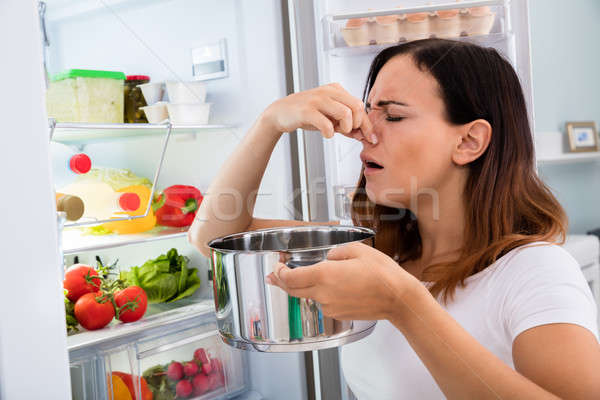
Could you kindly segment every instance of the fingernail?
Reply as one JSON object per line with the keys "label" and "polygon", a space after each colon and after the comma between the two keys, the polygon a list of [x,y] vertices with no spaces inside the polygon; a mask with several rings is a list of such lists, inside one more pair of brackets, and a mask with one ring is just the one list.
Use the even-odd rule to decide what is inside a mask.
{"label": "fingernail", "polygon": [[265,283],[269,285],[273,285],[274,283],[273,279],[268,275],[269,276],[266,276],[264,280],[265,280]]}
{"label": "fingernail", "polygon": [[377,144],[378,142],[377,136],[374,134],[372,134],[371,137],[371,141],[373,144]]}

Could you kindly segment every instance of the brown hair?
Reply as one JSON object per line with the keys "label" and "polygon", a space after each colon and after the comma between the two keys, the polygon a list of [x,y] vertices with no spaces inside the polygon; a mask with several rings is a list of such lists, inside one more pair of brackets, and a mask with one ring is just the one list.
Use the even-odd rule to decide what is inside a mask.
{"label": "brown hair", "polygon": [[[493,132],[488,148],[479,158],[468,165],[469,175],[464,191],[466,218],[463,245],[455,261],[435,264],[427,267],[423,274],[423,280],[431,282],[430,291],[435,296],[442,294],[444,302],[452,297],[457,285],[464,285],[466,278],[484,269],[514,248],[537,241],[564,242],[567,220],[563,208],[536,174],[534,148],[525,101],[519,80],[513,68],[496,50],[462,42],[438,39],[424,39],[386,48],[377,55],[372,63],[363,95],[365,102],[380,70],[387,61],[399,55],[410,55],[419,69],[430,74],[437,80],[446,110],[446,118],[451,124],[462,125],[478,119],[486,119],[490,124]],[[422,250],[417,218],[410,210],[392,208],[372,203],[365,194],[365,178],[362,172],[352,202],[352,217],[355,224],[374,228],[376,248],[394,258],[400,263],[420,258]]]}

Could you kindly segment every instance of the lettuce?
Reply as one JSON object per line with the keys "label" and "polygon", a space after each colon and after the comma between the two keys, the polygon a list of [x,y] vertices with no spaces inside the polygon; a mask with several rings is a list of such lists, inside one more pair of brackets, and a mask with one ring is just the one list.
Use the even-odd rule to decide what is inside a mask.
{"label": "lettuce", "polygon": [[197,273],[197,268],[187,268],[188,260],[187,258],[178,254],[177,250],[173,248],[167,254],[163,254],[155,259],[148,260],[141,266],[133,266],[130,271],[121,273],[121,279],[125,280],[128,285],[134,285],[142,287],[147,294],[149,303],[155,303],[172,302],[192,295],[200,286],[201,281]]}

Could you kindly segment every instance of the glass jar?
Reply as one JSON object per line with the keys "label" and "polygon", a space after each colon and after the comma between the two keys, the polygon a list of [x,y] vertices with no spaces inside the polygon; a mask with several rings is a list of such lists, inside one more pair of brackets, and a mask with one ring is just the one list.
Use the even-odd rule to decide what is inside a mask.
{"label": "glass jar", "polygon": [[147,83],[151,80],[149,76],[141,75],[127,75],[124,87],[124,121],[127,123],[146,123],[148,122],[144,112],[141,108],[147,105],[141,90],[137,85]]}

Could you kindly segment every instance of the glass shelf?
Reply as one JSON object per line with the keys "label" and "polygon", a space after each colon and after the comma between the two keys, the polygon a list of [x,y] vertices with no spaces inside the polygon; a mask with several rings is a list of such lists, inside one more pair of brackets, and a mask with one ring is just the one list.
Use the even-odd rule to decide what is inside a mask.
{"label": "glass shelf", "polygon": [[118,346],[119,342],[127,343],[142,336],[150,336],[154,331],[163,332],[166,326],[174,327],[178,324],[192,323],[197,324],[199,316],[203,316],[210,320],[214,319],[214,301],[210,299],[183,299],[174,303],[156,304],[149,304],[146,314],[141,320],[131,323],[124,323],[114,320],[105,328],[93,331],[84,331],[67,336],[67,348],[71,352],[102,344],[110,344],[111,347]]}
{"label": "glass shelf", "polygon": [[536,160],[539,165],[548,165],[567,164],[571,163],[596,162],[600,162],[600,152],[586,152],[584,153],[564,153],[553,155],[545,155],[540,157]]}
{"label": "glass shelf", "polygon": [[[82,123],[56,123],[52,137],[53,141],[62,143],[68,145],[81,145],[98,142],[121,140],[122,139],[132,139],[157,136],[164,136],[168,128],[168,124],[149,124],[145,123],[131,124],[104,124]],[[234,129],[234,125],[172,125],[172,135],[191,134],[211,134],[218,133]]]}
{"label": "glass shelf", "polygon": [[88,251],[105,249],[160,240],[187,236],[188,227],[182,228],[155,227],[155,228],[147,232],[135,234],[117,235],[119,234],[101,235],[97,235],[87,234],[86,231],[80,228],[68,228],[64,229],[62,234],[63,254],[67,255],[80,253]]}

